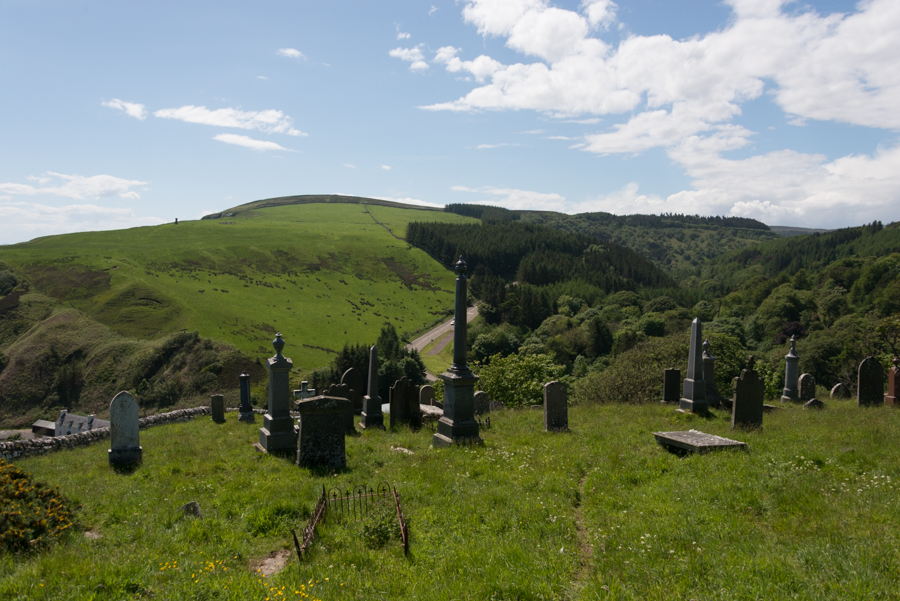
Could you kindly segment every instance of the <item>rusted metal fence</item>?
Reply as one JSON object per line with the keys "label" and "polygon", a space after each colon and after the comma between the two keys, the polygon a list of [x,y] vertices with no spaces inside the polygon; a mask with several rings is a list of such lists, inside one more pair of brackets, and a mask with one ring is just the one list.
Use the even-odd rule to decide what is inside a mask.
{"label": "rusted metal fence", "polygon": [[312,542],[317,524],[327,518],[328,511],[333,511],[351,519],[361,519],[366,517],[375,506],[393,499],[399,525],[404,554],[408,555],[409,543],[408,525],[403,516],[400,499],[400,495],[394,487],[385,482],[381,482],[375,488],[359,485],[345,491],[335,488],[327,492],[324,485],[315,509],[311,515],[303,532],[303,541],[301,545],[295,532],[292,530],[295,545],[300,561]]}

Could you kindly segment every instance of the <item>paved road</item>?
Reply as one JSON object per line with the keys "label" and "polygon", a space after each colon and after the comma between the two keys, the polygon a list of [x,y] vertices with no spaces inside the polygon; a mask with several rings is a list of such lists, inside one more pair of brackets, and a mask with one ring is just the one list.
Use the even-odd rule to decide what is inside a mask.
{"label": "paved road", "polygon": [[[420,352],[429,344],[454,329],[450,324],[450,319],[416,339],[405,347],[410,350],[414,349]],[[472,321],[478,314],[477,305],[467,309],[467,323]]]}

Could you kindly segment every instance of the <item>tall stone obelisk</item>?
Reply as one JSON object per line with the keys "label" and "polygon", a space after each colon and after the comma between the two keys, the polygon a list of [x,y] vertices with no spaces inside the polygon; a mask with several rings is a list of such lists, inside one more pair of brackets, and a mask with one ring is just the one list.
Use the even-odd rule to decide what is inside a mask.
{"label": "tall stone obelisk", "polygon": [[437,432],[433,437],[434,447],[442,447],[458,443],[482,443],[479,433],[479,426],[474,415],[474,403],[475,385],[479,378],[467,366],[466,334],[467,330],[467,279],[465,275],[468,268],[461,255],[454,267],[457,274],[456,284],[453,363],[448,371],[438,376],[445,382],[443,415],[437,425]]}
{"label": "tall stone obelisk", "polygon": [[384,429],[382,408],[382,401],[378,393],[378,373],[379,365],[377,352],[377,348],[373,345],[370,350],[370,356],[368,382],[368,394],[364,395],[360,426],[362,429],[373,428]]}
{"label": "tall stone obelisk", "polygon": [[684,381],[683,388],[683,394],[679,404],[679,410],[696,413],[704,413],[708,411],[708,404],[706,398],[706,384],[704,378],[704,365],[702,355],[702,325],[699,318],[694,318],[691,327],[691,335],[687,377]]}
{"label": "tall stone obelisk", "polygon": [[789,351],[785,356],[786,367],[785,378],[785,385],[782,392],[781,402],[785,402],[789,401],[796,402],[800,402],[799,389],[799,356],[797,355],[795,347],[796,343],[796,336],[792,335],[790,342],[790,347]]}
{"label": "tall stone obelisk", "polygon": [[293,362],[281,354],[285,343],[279,331],[272,344],[276,352],[275,356],[268,359],[266,365],[269,375],[268,398],[267,412],[264,417],[263,427],[259,431],[259,445],[268,452],[292,450],[296,448],[297,440],[293,420],[290,414],[291,393],[289,380]]}

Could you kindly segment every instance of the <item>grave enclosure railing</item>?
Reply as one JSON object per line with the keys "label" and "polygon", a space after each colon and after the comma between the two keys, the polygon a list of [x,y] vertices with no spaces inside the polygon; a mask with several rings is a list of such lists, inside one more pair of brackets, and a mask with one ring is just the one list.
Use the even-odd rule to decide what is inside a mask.
{"label": "grave enclosure railing", "polygon": [[399,525],[404,554],[408,556],[409,544],[408,526],[403,516],[400,495],[394,487],[383,481],[374,488],[363,485],[357,485],[351,490],[342,491],[336,487],[327,492],[323,484],[321,495],[303,531],[303,540],[302,545],[293,529],[292,531],[295,547],[300,561],[311,545],[315,534],[315,529],[319,522],[326,520],[329,510],[356,520],[365,518],[375,506],[379,506],[387,500],[393,500]]}

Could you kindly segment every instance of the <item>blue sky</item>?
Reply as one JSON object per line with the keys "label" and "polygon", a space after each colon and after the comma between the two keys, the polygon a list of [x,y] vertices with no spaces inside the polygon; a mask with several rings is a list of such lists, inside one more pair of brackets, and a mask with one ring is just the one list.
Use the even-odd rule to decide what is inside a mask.
{"label": "blue sky", "polygon": [[900,4],[894,0],[786,2],[775,0],[732,0],[728,2],[484,0],[405,2],[62,2],[0,0],[0,245],[65,232],[129,227],[188,219],[261,198],[298,194],[342,193],[437,205],[461,201],[567,212],[661,213],[750,216],[770,224],[833,228],[900,219]]}

